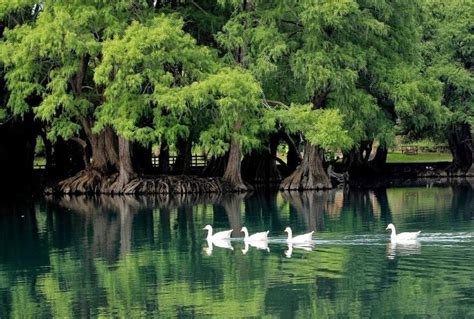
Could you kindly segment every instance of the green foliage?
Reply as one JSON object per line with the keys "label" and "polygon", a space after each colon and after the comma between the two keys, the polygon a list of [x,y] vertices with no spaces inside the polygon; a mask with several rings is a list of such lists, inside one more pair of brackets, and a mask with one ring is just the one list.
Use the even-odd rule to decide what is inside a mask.
{"label": "green foliage", "polygon": [[[176,6],[169,4],[155,8],[153,2],[142,0],[120,0],[113,3],[96,0],[65,1],[0,0],[0,18],[7,21],[0,48],[0,56],[8,91],[5,108],[0,109],[0,118],[19,116],[31,111],[49,126],[48,137],[53,140],[60,136],[66,139],[87,133],[90,127],[96,132],[111,126],[120,136],[149,145],[167,141],[171,148],[179,138],[185,138],[214,155],[222,155],[233,138],[247,151],[258,146],[278,120],[288,132],[302,132],[306,139],[328,150],[349,149],[364,141],[374,141],[385,146],[393,145],[397,131],[417,139],[452,123],[472,123],[474,114],[472,65],[473,61],[472,28],[473,2],[458,0],[448,3],[438,0],[394,1],[390,2],[357,0],[331,1],[254,0],[246,2],[231,0],[181,2]],[[278,103],[261,103],[267,99]],[[283,103],[292,107],[278,108]]]}
{"label": "green foliage", "polygon": [[262,91],[260,85],[248,71],[236,67],[234,68],[223,68],[217,73],[210,76],[204,81],[195,83],[188,89],[186,93],[190,105],[207,113],[210,120],[208,125],[201,134],[200,142],[204,148],[208,149],[211,155],[221,155],[228,150],[229,144],[232,139],[236,140],[242,147],[244,152],[248,152],[249,150],[258,146],[260,142],[259,133],[272,130],[274,126],[272,118],[266,115],[262,108]]}
{"label": "green foliage", "polygon": [[311,104],[293,105],[289,108],[272,112],[276,119],[286,127],[289,132],[293,133],[302,132],[307,139],[312,143],[318,145],[327,150],[349,149],[352,145],[353,141],[350,136],[348,131],[344,129],[344,124],[343,117],[337,109],[318,110],[314,111]]}
{"label": "green foliage", "polygon": [[150,20],[145,24],[134,22],[125,30],[124,35],[104,42],[103,47],[103,58],[94,75],[95,82],[105,87],[104,96],[106,100],[97,110],[96,130],[100,130],[107,125],[113,126],[118,133],[131,140],[137,140],[145,144],[157,141],[163,137],[172,144],[179,137],[188,137],[193,111],[183,100],[182,88],[202,78],[215,67],[216,59],[207,47],[197,46],[194,39],[182,30],[183,21],[177,17],[161,15]]}
{"label": "green foliage", "polygon": [[425,62],[428,67],[427,73],[431,76],[440,80],[443,85],[443,104],[446,108],[446,114],[447,124],[466,123],[472,124],[474,120],[474,77],[472,71],[472,66],[474,62],[474,38],[472,18],[474,11],[474,3],[470,1],[455,1],[447,2],[434,0],[428,1],[427,12],[429,19],[424,23],[425,28],[424,32],[427,40],[424,44],[424,54]]}

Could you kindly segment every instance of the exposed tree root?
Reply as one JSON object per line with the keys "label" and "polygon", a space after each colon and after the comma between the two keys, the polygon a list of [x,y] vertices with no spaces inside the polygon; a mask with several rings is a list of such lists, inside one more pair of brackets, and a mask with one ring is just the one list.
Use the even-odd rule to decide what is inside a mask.
{"label": "exposed tree root", "polygon": [[85,170],[72,177],[58,183],[56,187],[46,189],[45,193],[80,194],[180,194],[203,193],[221,193],[234,191],[230,184],[218,178],[206,178],[182,175],[176,176],[136,176],[127,183],[118,180],[118,174],[106,176],[95,170]]}
{"label": "exposed tree root", "polygon": [[302,162],[293,173],[282,181],[280,185],[280,190],[319,190],[332,188],[330,180],[323,167],[321,158],[322,156],[318,147],[307,143],[303,160]]}

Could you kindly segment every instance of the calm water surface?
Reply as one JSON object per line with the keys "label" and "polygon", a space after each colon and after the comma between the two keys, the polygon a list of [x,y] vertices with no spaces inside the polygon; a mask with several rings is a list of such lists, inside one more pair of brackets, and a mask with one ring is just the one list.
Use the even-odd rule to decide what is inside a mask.
{"label": "calm water surface", "polygon": [[[474,187],[471,182],[447,187],[394,188],[369,191],[343,191],[214,196],[173,198],[146,197],[48,198],[34,201],[23,199],[4,201],[0,205],[0,317],[145,317],[203,317],[406,317],[474,318]],[[228,247],[208,246],[202,227],[209,223],[219,230],[247,226],[251,232],[270,230],[269,251],[245,246],[241,238],[234,239]],[[423,230],[419,242],[407,245],[390,245],[385,227],[391,221],[402,231]],[[315,229],[316,244],[313,248],[289,247],[285,244],[284,227],[291,225],[295,234]]]}

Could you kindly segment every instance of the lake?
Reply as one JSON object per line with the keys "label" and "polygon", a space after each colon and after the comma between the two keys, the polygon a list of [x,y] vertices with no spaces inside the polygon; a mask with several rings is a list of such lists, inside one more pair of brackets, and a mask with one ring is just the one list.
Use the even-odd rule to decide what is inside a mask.
{"label": "lake", "polygon": [[[86,196],[36,199],[23,198],[3,200],[0,206],[0,317],[143,317],[310,317],[407,317],[474,318],[474,183],[465,181],[449,186],[432,186],[367,190],[334,190],[325,192],[267,193],[166,197]],[[294,234],[315,230],[315,247],[288,247],[284,228],[291,225]],[[201,229],[209,223],[217,230],[234,229],[234,238],[227,247],[220,247],[206,241],[206,231]],[[391,244],[386,226],[392,221],[399,231],[422,231],[418,242],[406,244]],[[251,233],[270,230],[268,249],[243,245],[241,226],[247,226]]]}

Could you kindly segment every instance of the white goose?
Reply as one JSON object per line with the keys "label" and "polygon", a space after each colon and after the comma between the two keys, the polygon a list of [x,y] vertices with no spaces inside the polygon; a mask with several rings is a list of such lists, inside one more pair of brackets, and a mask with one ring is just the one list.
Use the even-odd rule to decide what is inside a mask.
{"label": "white goose", "polygon": [[208,231],[207,238],[207,240],[223,240],[230,239],[232,231],[234,231],[232,229],[230,230],[223,231],[213,234],[213,229],[211,225],[207,225],[202,229]]}
{"label": "white goose", "polygon": [[263,241],[267,241],[268,239],[268,235],[269,231],[256,233],[249,236],[248,229],[244,226],[243,228],[242,226],[241,232],[244,232],[244,241],[247,242]]}
{"label": "white goose", "polygon": [[398,234],[396,234],[396,230],[394,225],[391,223],[387,226],[386,230],[391,230],[391,240],[392,242],[407,241],[411,241],[416,240],[421,231],[415,232],[405,232]]}
{"label": "white goose", "polygon": [[288,233],[287,243],[298,244],[312,243],[312,233],[313,235],[314,231],[300,235],[295,236],[293,237],[291,228],[290,227],[286,227],[284,231]]}

